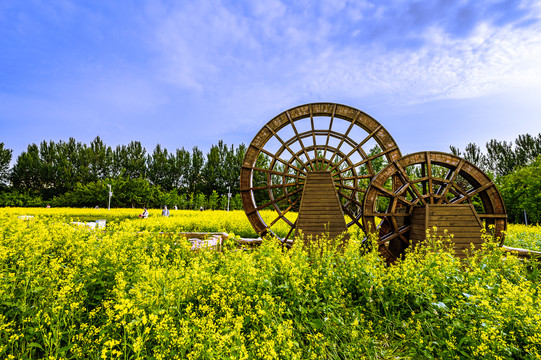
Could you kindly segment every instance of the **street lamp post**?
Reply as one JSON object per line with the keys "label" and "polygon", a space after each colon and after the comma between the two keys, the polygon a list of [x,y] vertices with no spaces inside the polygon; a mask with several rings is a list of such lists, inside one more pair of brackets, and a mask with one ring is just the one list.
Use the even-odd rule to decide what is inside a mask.
{"label": "street lamp post", "polygon": [[109,194],[108,209],[110,211],[111,198],[113,194],[112,192],[111,185],[109,184],[107,184],[109,188]]}
{"label": "street lamp post", "polygon": [[228,186],[228,191],[227,198],[228,196],[227,208],[228,213],[229,211],[229,207],[231,195],[232,195],[230,191],[230,186]]}

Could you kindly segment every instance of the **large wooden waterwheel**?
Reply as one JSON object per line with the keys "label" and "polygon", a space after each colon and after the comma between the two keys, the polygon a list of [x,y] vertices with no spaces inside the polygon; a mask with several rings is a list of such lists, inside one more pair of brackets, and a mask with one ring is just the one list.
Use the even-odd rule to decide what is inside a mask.
{"label": "large wooden waterwheel", "polygon": [[[283,112],[272,119],[258,132],[248,147],[241,170],[241,194],[245,213],[256,232],[262,236],[272,232],[273,226],[279,222],[285,222],[288,232],[280,237],[282,241],[289,239],[299,225],[294,213],[299,212],[298,220],[304,218],[307,225],[318,221],[323,225],[332,227],[335,219],[346,216],[345,228],[360,223],[364,193],[379,168],[400,158],[401,154],[394,140],[381,124],[364,112],[348,106],[331,103],[313,103],[296,107]],[[262,215],[265,210],[272,210],[265,213],[266,221]]]}
{"label": "large wooden waterwheel", "polygon": [[393,262],[412,243],[424,240],[427,228],[437,226],[441,232],[445,229],[454,235],[455,248],[458,256],[464,256],[464,251],[473,245],[477,248],[481,243],[480,230],[484,225],[503,241],[503,232],[506,228],[506,210],[500,193],[490,178],[474,165],[463,159],[450,154],[439,152],[420,152],[404,156],[390,164],[374,177],[364,197],[362,220],[367,230],[378,233],[379,239],[378,243],[380,251],[389,262]]}

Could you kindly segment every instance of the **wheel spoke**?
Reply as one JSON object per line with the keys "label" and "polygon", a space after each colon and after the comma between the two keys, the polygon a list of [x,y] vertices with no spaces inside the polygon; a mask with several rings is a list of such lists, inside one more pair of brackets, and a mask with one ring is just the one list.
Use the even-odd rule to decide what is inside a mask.
{"label": "wheel spoke", "polygon": [[274,160],[276,160],[281,163],[285,165],[286,167],[288,166],[301,173],[306,174],[306,172],[297,167],[294,166],[290,164],[290,163],[276,155],[277,154],[273,154],[264,149],[262,149],[261,152],[270,157],[274,159],[273,160],[270,165],[269,168],[273,168],[272,167],[275,162]]}
{"label": "wheel spoke", "polygon": [[392,233],[387,236],[382,236],[378,242],[376,243],[379,245],[381,245],[397,237],[402,237],[403,234],[407,232],[411,229],[411,226],[409,225],[401,228],[397,231]]}
{"label": "wheel spoke", "polygon": [[357,224],[362,230],[362,225],[359,223],[358,218],[361,216],[357,217],[351,213],[347,207],[343,206],[342,205],[342,209],[344,213],[352,219],[351,224],[353,223]]}
{"label": "wheel spoke", "polygon": [[430,152],[426,152],[427,175],[428,177],[428,188],[429,194],[430,204],[434,204],[434,189],[432,169],[431,159]]}
{"label": "wheel spoke", "polygon": [[388,195],[388,197],[394,198],[397,195],[391,191],[378,184],[373,183],[373,184],[369,185],[377,189],[381,193]]}
{"label": "wheel spoke", "polygon": [[272,170],[263,168],[248,166],[243,165],[242,168],[260,172],[268,173],[270,174],[282,176],[283,175],[292,178],[297,178],[300,176],[298,175],[289,174]]}
{"label": "wheel spoke", "polygon": [[289,113],[287,111],[286,114],[287,118],[288,116],[289,123],[290,123],[295,134],[296,140],[298,140],[300,145],[304,152],[304,154],[309,162],[312,168],[312,170],[315,170],[314,166],[310,158],[307,153],[301,137],[300,137],[295,125]]}
{"label": "wheel spoke", "polygon": [[269,228],[273,226],[279,219],[284,219],[288,224],[292,225],[294,224],[290,222],[290,220],[285,217],[285,214],[291,210],[294,206],[300,202],[300,198],[299,198],[287,208],[279,214],[279,216],[274,220],[273,220],[269,226]]}
{"label": "wheel spoke", "polygon": [[[273,134],[280,143],[282,143],[282,147],[283,145],[299,162],[299,163],[303,164],[303,162],[293,151],[281,138],[268,124],[266,125],[265,125],[268,130],[273,133]],[[308,158],[307,156],[307,160],[310,160],[309,156]]]}
{"label": "wheel spoke", "polygon": [[[331,135],[332,128],[336,109],[336,103],[333,107],[332,115],[331,115],[329,128],[328,131],[325,145],[324,150],[323,158],[327,159],[326,158],[328,146]],[[326,166],[325,171],[327,168]]]}
{"label": "wheel spoke", "polygon": [[340,191],[338,191],[338,195],[343,197],[359,206],[362,208],[362,203],[361,203],[357,200],[348,195],[345,194]]}
{"label": "wheel spoke", "polygon": [[[357,151],[361,152],[361,154],[363,158],[367,158],[368,157],[366,153],[363,149],[362,146],[376,134],[382,127],[381,124],[377,127],[364,139],[345,156],[349,158]],[[342,163],[338,163],[339,166]]]}
{"label": "wheel spoke", "polygon": [[423,195],[426,195],[427,193],[427,182],[428,178],[426,174],[426,169],[424,165],[425,164],[421,164],[421,178],[416,180],[416,182],[420,182],[422,187]]}
{"label": "wheel spoke", "polygon": [[[343,135],[338,146],[337,145],[337,150],[339,150],[343,144],[349,133],[362,113],[358,112],[354,119],[351,122],[348,128],[344,134]],[[336,154],[336,153],[331,157],[330,162],[332,162],[333,161]]]}
{"label": "wheel spoke", "polygon": [[269,206],[273,205],[278,202],[285,199],[289,196],[293,195],[303,190],[304,189],[298,189],[287,195],[283,195],[266,203],[255,208],[255,212],[256,211],[262,210]]}
{"label": "wheel spoke", "polygon": [[345,185],[344,185],[340,183],[335,183],[335,186],[345,189],[354,191],[359,192],[364,192],[367,190],[363,189],[360,189],[356,187]]}
{"label": "wheel spoke", "polygon": [[[346,172],[344,171],[350,170],[351,167],[357,167],[362,165],[368,162],[370,162],[379,157],[384,156],[391,152],[392,151],[397,150],[397,147],[393,147],[386,150],[370,157],[368,157],[357,163],[349,167],[343,169],[341,172]],[[370,165],[370,169],[372,169],[371,166],[371,162]],[[374,175],[372,171],[372,176]]]}
{"label": "wheel spoke", "polygon": [[456,201],[453,203],[460,204],[458,203],[462,203],[466,200],[469,200],[474,196],[484,191],[490,187],[494,186],[494,183],[485,183],[485,184],[478,188],[466,193],[466,195],[460,198]]}
{"label": "wheel spoke", "polygon": [[295,229],[297,221],[294,221],[296,222],[292,224],[290,229],[288,233],[284,239],[283,242],[285,243],[289,238],[293,230]]}
{"label": "wheel spoke", "polygon": [[247,190],[251,190],[255,191],[262,190],[278,188],[283,188],[300,185],[297,183],[284,183],[286,184],[267,185],[261,186],[257,186],[246,189]]}
{"label": "wheel spoke", "polygon": [[[406,184],[410,184],[412,182],[411,181],[404,168],[397,162],[395,162],[396,166],[403,178]],[[412,196],[416,196],[423,204],[423,205],[427,205],[423,197],[419,192],[416,186],[411,186],[407,188],[410,190],[410,195],[412,191],[413,192]]]}
{"label": "wheel spoke", "polygon": [[507,219],[507,215],[505,214],[479,214],[477,215],[481,218],[494,219]]}
{"label": "wheel spoke", "polygon": [[446,196],[450,188],[451,188],[455,181],[462,168],[465,163],[465,159],[460,159],[459,163],[455,169],[450,172],[450,177],[449,175],[445,178],[448,178],[449,182],[447,184],[444,188],[441,194],[441,197],[438,202],[439,204],[443,203],[444,200],[446,200]]}
{"label": "wheel spoke", "polygon": [[[313,141],[314,147],[317,143],[315,135],[315,131],[314,120],[313,115],[312,108],[310,105],[310,119],[312,134]],[[316,156],[317,158],[317,155]]]}
{"label": "wheel spoke", "polygon": [[370,179],[373,177],[369,175],[357,175],[359,176],[342,177],[341,179],[345,181],[347,180],[351,180]]}

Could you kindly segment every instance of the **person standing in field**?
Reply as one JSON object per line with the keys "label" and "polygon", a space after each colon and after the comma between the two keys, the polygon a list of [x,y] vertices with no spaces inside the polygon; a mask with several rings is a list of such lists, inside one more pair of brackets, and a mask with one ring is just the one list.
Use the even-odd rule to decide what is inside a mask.
{"label": "person standing in field", "polygon": [[163,210],[162,211],[162,216],[168,217],[169,215],[169,211],[167,207],[168,206],[164,206]]}
{"label": "person standing in field", "polygon": [[140,218],[148,218],[148,209],[147,211],[146,207],[142,208],[144,209],[142,214],[139,215]]}

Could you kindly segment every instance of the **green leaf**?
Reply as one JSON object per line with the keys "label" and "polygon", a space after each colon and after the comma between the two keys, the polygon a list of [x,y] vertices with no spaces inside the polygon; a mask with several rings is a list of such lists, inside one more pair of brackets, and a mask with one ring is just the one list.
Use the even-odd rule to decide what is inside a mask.
{"label": "green leaf", "polygon": [[42,350],[43,350],[43,348],[39,343],[33,342],[29,344],[28,347],[31,348],[38,348]]}

